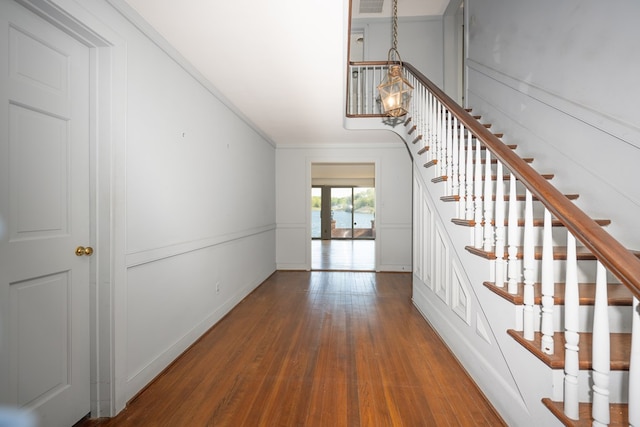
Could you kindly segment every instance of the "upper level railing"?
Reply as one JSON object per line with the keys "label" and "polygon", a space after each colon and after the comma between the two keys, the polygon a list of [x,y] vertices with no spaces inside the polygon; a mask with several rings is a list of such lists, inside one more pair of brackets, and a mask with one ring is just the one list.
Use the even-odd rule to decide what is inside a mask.
{"label": "upper level railing", "polygon": [[[596,295],[593,323],[593,347],[592,388],[594,425],[608,425],[609,379],[609,331],[607,315],[607,269],[633,294],[633,333],[629,378],[629,420],[631,425],[640,425],[640,317],[638,299],[640,295],[640,259],[603,229],[601,225],[577,206],[493,133],[410,64],[405,63],[406,77],[415,88],[409,117],[412,135],[420,135],[429,148],[428,155],[438,177],[445,182],[445,196],[458,200],[458,217],[473,222],[475,230],[470,248],[491,255],[492,273],[496,286],[507,287],[509,293],[516,293],[520,277],[524,278],[523,334],[525,339],[533,341],[534,329],[539,327],[541,332],[541,352],[553,354],[553,326],[554,282],[558,272],[554,272],[554,259],[558,259],[551,234],[552,216],[568,230],[565,267],[565,387],[564,411],[569,418],[578,419],[578,346],[579,342],[578,311],[578,260],[593,257],[597,260]],[[360,62],[349,65],[348,105],[346,113],[348,117],[369,117],[382,116],[376,88],[387,69],[387,62]],[[541,254],[536,252],[533,235],[533,199],[543,204],[544,220]],[[535,326],[533,288],[537,277],[541,277],[542,299],[540,324]],[[523,209],[517,202],[521,203],[516,193],[516,182],[525,189]],[[521,232],[518,217],[524,213],[524,225]]]}
{"label": "upper level railing", "polygon": [[382,117],[383,115],[377,89],[377,85],[382,81],[388,70],[388,63],[385,61],[371,62],[353,63],[350,66],[347,103],[347,109],[346,113],[347,117]]}

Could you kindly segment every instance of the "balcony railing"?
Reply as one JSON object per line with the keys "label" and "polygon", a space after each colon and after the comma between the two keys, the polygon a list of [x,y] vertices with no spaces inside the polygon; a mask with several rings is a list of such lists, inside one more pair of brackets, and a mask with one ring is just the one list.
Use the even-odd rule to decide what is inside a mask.
{"label": "balcony railing", "polygon": [[385,62],[371,62],[351,64],[349,73],[348,88],[349,93],[346,113],[348,117],[352,117],[356,116],[363,117],[382,116],[382,110],[377,88],[387,73],[388,67],[386,60]]}

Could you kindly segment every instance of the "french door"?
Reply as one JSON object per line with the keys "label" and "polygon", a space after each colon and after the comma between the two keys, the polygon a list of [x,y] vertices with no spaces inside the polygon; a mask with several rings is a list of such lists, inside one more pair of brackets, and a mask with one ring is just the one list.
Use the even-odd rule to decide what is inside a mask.
{"label": "french door", "polygon": [[312,238],[331,239],[375,239],[375,193],[374,188],[366,187],[351,187],[319,186],[312,189],[311,213],[312,219]]}

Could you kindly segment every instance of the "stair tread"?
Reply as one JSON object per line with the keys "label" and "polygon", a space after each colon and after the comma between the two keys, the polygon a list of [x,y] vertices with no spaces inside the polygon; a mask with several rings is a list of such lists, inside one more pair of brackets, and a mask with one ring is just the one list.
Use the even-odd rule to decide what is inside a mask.
{"label": "stair tread", "polygon": [[[434,159],[422,165],[426,168],[428,168],[438,163],[438,159]],[[523,160],[527,163],[533,163],[533,157],[526,157],[521,160]],[[491,163],[493,164],[498,163],[498,159],[491,159]],[[487,163],[484,159],[479,163],[485,164]]]}
{"label": "stair tread", "polygon": [[[506,332],[530,352],[547,365],[553,369],[564,369],[565,345],[564,333],[560,332],[554,334],[554,354],[550,355],[546,354],[541,351],[541,342],[542,334],[539,332],[535,332],[533,341],[529,341],[524,338],[523,332],[510,329]],[[631,350],[631,333],[610,333],[610,366],[611,370],[628,370]],[[592,333],[581,332],[579,340],[579,369],[584,370],[592,370]]]}
{"label": "stair tread", "polygon": [[420,155],[428,151],[429,151],[430,147],[428,146],[424,146],[416,152],[418,153],[416,154]]}
{"label": "stair tread", "polygon": [[[475,225],[475,220],[471,219],[470,220],[461,218],[454,218],[451,220],[454,224],[463,226],[474,227]],[[533,223],[534,227],[542,227],[544,224],[544,218],[534,218]],[[594,219],[595,222],[602,226],[610,225],[611,221],[607,219]],[[557,228],[564,225],[558,220],[554,218],[552,221],[552,226]],[[517,224],[520,227],[524,226],[524,219],[519,217]],[[504,225],[508,227],[508,219],[505,219]],[[492,225],[495,225],[495,221],[492,221]],[[481,224],[484,225],[484,222]]]}
{"label": "stair tread", "polygon": [[[520,158],[527,163],[532,163],[534,160],[534,158]],[[491,164],[497,164],[498,161],[495,157],[490,159]],[[482,158],[480,161],[481,164],[486,165],[486,159]],[[477,163],[474,159],[474,162],[472,163]]]}
{"label": "stair tread", "polygon": [[[513,150],[514,150],[519,147],[518,146],[517,144],[505,144],[505,145]],[[492,135],[497,138],[501,138],[505,135],[501,133],[495,133]],[[471,148],[472,152],[476,150],[476,146],[474,143]],[[488,148],[481,144],[480,149],[481,150],[485,150]],[[464,147],[465,151],[468,151],[468,147],[465,145]]]}
{"label": "stair tread", "polygon": [[[557,402],[547,398],[541,400],[545,406],[566,426],[575,427],[591,427],[593,419],[591,415],[591,409],[592,405],[589,403],[579,403],[579,420],[573,420],[567,417],[564,413],[564,402]],[[629,425],[628,414],[628,404],[610,404],[610,421],[609,426],[615,427],[619,426],[623,426],[627,427]]]}
{"label": "stair tread", "polygon": [[[452,195],[448,196],[441,196],[440,199],[441,201],[446,202],[459,201],[460,197],[459,195]],[[575,200],[579,198],[579,194],[564,194],[570,200]],[[519,194],[515,197],[517,201],[525,201],[525,194]],[[504,195],[504,201],[510,201],[510,195]],[[491,200],[495,201],[497,196],[493,195]],[[538,201],[537,197],[533,196],[533,201]],[[484,200],[484,196],[482,196],[480,200]]]}
{"label": "stair tread", "polygon": [[[466,246],[465,249],[475,255],[481,256],[481,257],[492,260],[496,259],[495,250],[493,247],[489,252],[481,248],[476,248],[472,246]],[[576,256],[578,260],[596,260],[595,256],[586,248],[580,246],[576,248]],[[553,260],[562,260],[566,259],[567,253],[567,248],[564,246],[553,246]],[[534,249],[534,257],[537,261],[542,259],[542,246],[536,246]],[[518,245],[517,259],[523,259],[523,247]],[[504,259],[508,258],[507,248],[505,246]]]}
{"label": "stair tread", "polygon": [[[495,249],[492,247],[490,251],[486,251],[482,248],[476,248],[472,246],[465,246],[465,249],[471,253],[490,260],[496,259]],[[596,258],[590,250],[582,246],[578,246],[576,249],[576,256],[578,260],[596,260]],[[567,248],[564,246],[553,246],[553,260],[565,260],[567,255]],[[542,259],[542,246],[534,246],[534,257],[537,261]],[[523,247],[518,245],[516,259],[523,259]],[[640,251],[632,250],[628,250],[634,255],[640,259]],[[505,250],[503,258],[508,258],[508,252],[505,244]]]}
{"label": "stair tread", "polygon": [[[444,175],[441,176],[437,177],[436,177],[431,180],[433,182],[441,182],[446,181],[448,180],[448,176]],[[554,178],[554,174],[540,174],[544,179],[550,180]],[[509,174],[505,174],[504,176],[503,174],[503,181],[507,182],[511,179]],[[491,177],[491,181],[496,181],[497,179],[497,175],[492,175]],[[482,177],[482,181],[486,181],[486,177],[483,173]],[[425,163],[425,167],[427,167],[426,165]]]}
{"label": "stair tread", "polygon": [[[607,285],[608,295],[608,306],[632,306],[633,295],[629,289],[624,285],[616,283],[610,283]],[[524,283],[520,282],[516,294],[510,294],[507,290],[506,284],[504,287],[497,287],[494,282],[484,282],[483,284],[490,290],[515,305],[523,305]],[[594,305],[595,301],[595,283],[579,283],[579,305]],[[554,305],[564,305],[564,293],[565,283],[554,283]],[[534,303],[540,305],[541,303],[541,283],[534,283]]]}

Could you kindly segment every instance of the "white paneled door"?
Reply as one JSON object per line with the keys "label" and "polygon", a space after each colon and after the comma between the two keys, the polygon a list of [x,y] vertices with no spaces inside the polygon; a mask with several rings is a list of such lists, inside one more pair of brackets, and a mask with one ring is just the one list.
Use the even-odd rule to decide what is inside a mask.
{"label": "white paneled door", "polygon": [[71,426],[90,411],[89,340],[90,218],[89,152],[90,60],[88,48],[66,33],[13,1],[0,0],[0,403],[33,410],[40,419],[39,426]]}

